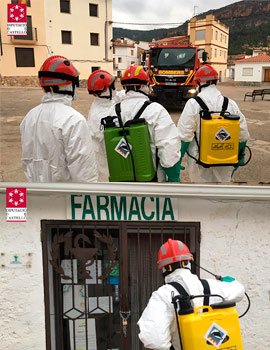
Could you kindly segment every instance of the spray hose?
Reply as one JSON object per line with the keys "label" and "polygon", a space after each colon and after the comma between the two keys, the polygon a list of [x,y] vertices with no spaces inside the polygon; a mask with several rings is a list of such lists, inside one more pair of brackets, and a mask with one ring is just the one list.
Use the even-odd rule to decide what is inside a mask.
{"label": "spray hose", "polygon": [[[203,270],[214,276],[216,279],[221,281],[222,280],[222,276],[221,275],[217,275],[204,268],[197,264],[193,261],[193,264]],[[250,299],[247,293],[245,291],[245,295],[247,299],[248,303],[247,309],[246,309],[242,315],[238,316],[238,318],[240,318],[246,315],[247,312],[249,311],[250,307],[251,304]],[[212,294],[211,296],[213,296]]]}

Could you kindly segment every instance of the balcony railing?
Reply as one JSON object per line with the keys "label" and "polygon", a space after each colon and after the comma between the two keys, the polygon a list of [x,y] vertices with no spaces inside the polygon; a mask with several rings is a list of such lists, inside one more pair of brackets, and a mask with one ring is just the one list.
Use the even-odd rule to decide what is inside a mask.
{"label": "balcony railing", "polygon": [[27,27],[27,35],[23,36],[24,35],[19,35],[11,36],[11,40],[15,42],[23,40],[25,44],[30,44],[34,43],[38,40],[37,33],[37,28],[33,27]]}

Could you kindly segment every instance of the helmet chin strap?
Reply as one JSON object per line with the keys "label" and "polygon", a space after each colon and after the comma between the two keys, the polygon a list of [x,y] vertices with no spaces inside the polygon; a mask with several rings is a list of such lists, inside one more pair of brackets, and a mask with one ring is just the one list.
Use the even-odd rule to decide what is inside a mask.
{"label": "helmet chin strap", "polygon": [[111,96],[102,96],[98,94],[94,95],[100,98],[109,99],[111,100]]}
{"label": "helmet chin strap", "polygon": [[109,88],[109,95],[102,95],[101,97],[101,94],[97,94],[96,96],[98,96],[100,98],[104,98],[112,100],[112,93],[114,89],[115,91],[115,87],[114,83],[110,85]]}

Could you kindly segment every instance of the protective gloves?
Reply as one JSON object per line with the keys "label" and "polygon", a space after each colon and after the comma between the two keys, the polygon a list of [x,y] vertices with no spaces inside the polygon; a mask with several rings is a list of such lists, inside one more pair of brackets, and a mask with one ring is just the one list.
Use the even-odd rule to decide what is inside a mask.
{"label": "protective gloves", "polygon": [[224,276],[226,277],[222,277],[221,281],[226,282],[231,282],[235,280],[236,279],[230,276]]}
{"label": "protective gloves", "polygon": [[180,159],[173,167],[167,168],[163,168],[168,178],[167,181],[170,182],[180,182],[180,170],[185,170],[185,167],[181,165],[182,160],[189,146],[190,142],[181,141],[181,147],[180,151],[181,155]]}
{"label": "protective gloves", "polygon": [[180,165],[181,163],[183,158],[189,146],[190,142],[181,141],[181,147],[180,151],[181,155],[180,160]]}
{"label": "protective gloves", "polygon": [[239,142],[239,149],[238,154],[239,164],[238,166],[235,166],[233,171],[235,172],[238,169],[239,165],[240,165],[244,165],[245,161],[245,148],[247,141],[243,141],[245,142]]}
{"label": "protective gloves", "polygon": [[175,165],[169,168],[163,168],[168,179],[166,180],[169,182],[180,182],[180,170],[184,170],[186,168],[182,166],[181,165],[180,161],[178,161]]}

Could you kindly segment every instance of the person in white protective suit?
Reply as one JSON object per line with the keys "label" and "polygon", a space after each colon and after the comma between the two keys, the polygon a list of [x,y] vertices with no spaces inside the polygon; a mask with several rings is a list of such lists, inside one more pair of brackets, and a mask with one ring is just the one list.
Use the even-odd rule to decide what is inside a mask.
{"label": "person in white protective suit", "polygon": [[[198,159],[199,153],[198,146],[195,137],[195,133],[199,143],[200,129],[200,115],[201,107],[195,99],[191,98],[187,102],[178,121],[178,126],[181,142],[181,162],[186,151],[192,156]],[[222,109],[224,98],[216,86],[218,78],[218,74],[214,68],[208,64],[201,67],[195,74],[194,79],[198,83],[199,89],[198,95],[206,105],[210,111],[220,112]],[[188,171],[191,182],[231,182],[233,172],[238,168],[232,166],[213,166],[209,168],[206,168],[196,163],[196,161],[187,155]],[[238,115],[240,118],[239,151],[240,164],[245,164],[245,155],[244,151],[249,135],[248,129],[245,117],[240,111],[236,103],[232,100],[228,98],[228,105],[226,111],[233,115]]]}
{"label": "person in white protective suit", "polygon": [[[190,295],[200,295],[204,294],[204,289],[202,284],[196,275],[191,273],[190,266],[190,261],[194,259],[187,246],[181,241],[170,239],[162,245],[158,253],[158,268],[162,269],[165,280],[165,284],[153,293],[138,322],[139,330],[140,328],[139,338],[147,349],[164,350],[168,350],[173,347],[176,350],[181,350],[174,305],[172,303],[172,294],[177,295],[179,294],[173,286],[167,283],[174,282],[178,282],[185,290]],[[225,301],[233,300],[235,302],[239,302],[244,296],[245,290],[242,284],[230,276],[226,276],[219,280],[207,279],[210,290],[210,294],[217,294],[222,296]],[[195,298],[191,301],[193,308],[195,308],[203,305],[203,298]],[[220,297],[209,297],[209,304],[220,303]]]}
{"label": "person in white protective suit", "polygon": [[68,59],[62,56],[51,56],[45,60],[39,71],[39,76],[40,84],[45,94],[42,99],[42,103],[28,112],[20,126],[22,150],[22,164],[25,175],[29,182],[81,182],[88,183],[97,181],[97,167],[86,119],[78,112],[72,108],[72,101],[76,94],[76,90],[79,85],[79,72]]}
{"label": "person in white protective suit", "polygon": [[105,145],[103,141],[104,139],[104,134],[101,128],[101,119],[108,116],[114,104],[120,102],[123,97],[125,92],[124,90],[116,91],[115,86],[115,77],[105,70],[96,70],[88,77],[88,90],[89,94],[94,95],[94,99],[88,114],[88,124],[96,156],[98,160],[98,181],[108,181],[109,172],[107,163]]}
{"label": "person in white protective suit", "polygon": [[[153,162],[156,168],[157,159],[157,155],[159,160],[157,172],[157,181],[161,182],[165,181],[172,182],[180,182],[180,164],[179,162],[180,158],[180,141],[177,129],[169,114],[165,108],[158,103],[153,102],[145,109],[141,115],[141,118],[145,119],[148,127],[150,139],[150,145],[153,158]],[[147,72],[142,68],[144,67],[135,64],[130,66],[124,71],[121,79],[121,83],[126,92],[126,93],[120,104],[121,112],[121,117],[124,125],[128,120],[132,120],[143,105],[145,101],[149,101],[148,93],[149,91],[149,77]]]}

